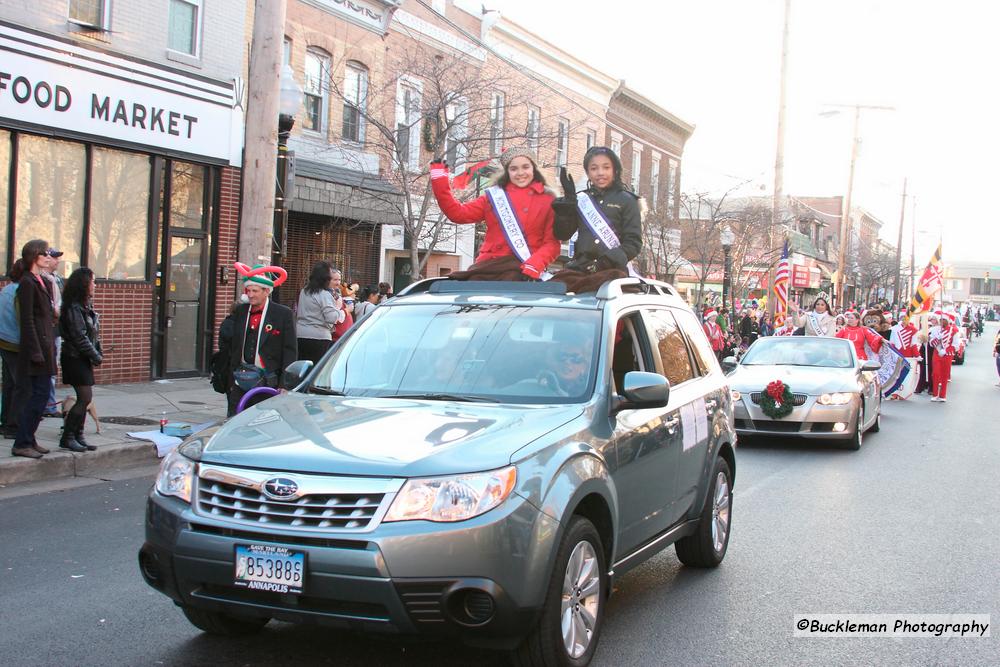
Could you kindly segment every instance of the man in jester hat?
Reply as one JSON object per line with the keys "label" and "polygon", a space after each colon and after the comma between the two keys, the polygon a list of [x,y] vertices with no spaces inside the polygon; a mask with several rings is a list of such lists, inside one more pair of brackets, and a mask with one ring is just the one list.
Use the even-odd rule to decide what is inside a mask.
{"label": "man in jester hat", "polygon": [[283,370],[297,358],[297,343],[293,314],[290,308],[274,302],[269,298],[273,289],[287,280],[287,272],[282,267],[257,265],[253,267],[237,262],[235,267],[244,284],[244,292],[247,302],[237,307],[233,315],[235,320],[235,332],[231,347],[230,366],[233,370],[233,377],[228,394],[229,416],[233,415],[240,400],[247,391],[259,386],[280,388]]}

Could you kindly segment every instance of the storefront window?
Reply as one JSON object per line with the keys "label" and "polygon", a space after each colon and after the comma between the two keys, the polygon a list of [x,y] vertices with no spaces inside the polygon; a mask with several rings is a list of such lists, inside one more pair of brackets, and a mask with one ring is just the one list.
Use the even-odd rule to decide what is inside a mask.
{"label": "storefront window", "polygon": [[170,226],[177,227],[204,229],[205,224],[204,207],[205,179],[205,167],[185,162],[172,161],[172,169],[170,213]]}
{"label": "storefront window", "polygon": [[149,156],[101,148],[94,148],[92,166],[89,259],[89,264],[97,277],[115,280],[146,280],[146,274],[150,177],[150,161]]}
{"label": "storefront window", "polygon": [[[7,251],[8,216],[10,160],[10,132],[0,130],[0,254],[0,262],[6,263]],[[6,271],[8,267],[2,266],[0,272]]]}
{"label": "storefront window", "polygon": [[64,252],[58,271],[66,277],[80,265],[86,168],[85,148],[82,144],[22,134],[18,138],[18,155],[16,211],[15,248],[32,239],[46,239],[50,245]]}

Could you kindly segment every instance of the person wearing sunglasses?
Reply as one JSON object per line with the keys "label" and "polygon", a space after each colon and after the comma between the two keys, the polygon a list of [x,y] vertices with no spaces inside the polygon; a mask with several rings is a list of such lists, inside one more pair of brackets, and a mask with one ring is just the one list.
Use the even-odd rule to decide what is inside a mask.
{"label": "person wearing sunglasses", "polygon": [[540,376],[539,382],[560,396],[578,397],[583,394],[589,384],[592,353],[591,346],[585,342],[573,342],[555,345],[548,351],[547,368]]}

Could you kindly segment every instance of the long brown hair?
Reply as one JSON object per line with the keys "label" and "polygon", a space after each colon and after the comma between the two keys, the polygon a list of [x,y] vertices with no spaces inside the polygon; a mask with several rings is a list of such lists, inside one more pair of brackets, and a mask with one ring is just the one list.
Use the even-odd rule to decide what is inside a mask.
{"label": "long brown hair", "polygon": [[39,239],[26,242],[22,248],[22,259],[24,263],[24,270],[29,272],[36,262],[38,257],[45,254],[49,249],[49,245],[47,241]]}

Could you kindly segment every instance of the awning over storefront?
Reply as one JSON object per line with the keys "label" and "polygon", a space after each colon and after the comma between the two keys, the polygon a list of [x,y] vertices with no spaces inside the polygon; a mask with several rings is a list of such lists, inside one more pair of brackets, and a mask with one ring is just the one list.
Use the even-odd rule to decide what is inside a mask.
{"label": "awning over storefront", "polygon": [[294,198],[289,207],[290,211],[348,219],[378,224],[399,222],[399,208],[402,202],[401,193],[391,184],[377,176],[316,161],[299,159],[295,164],[295,189]]}

